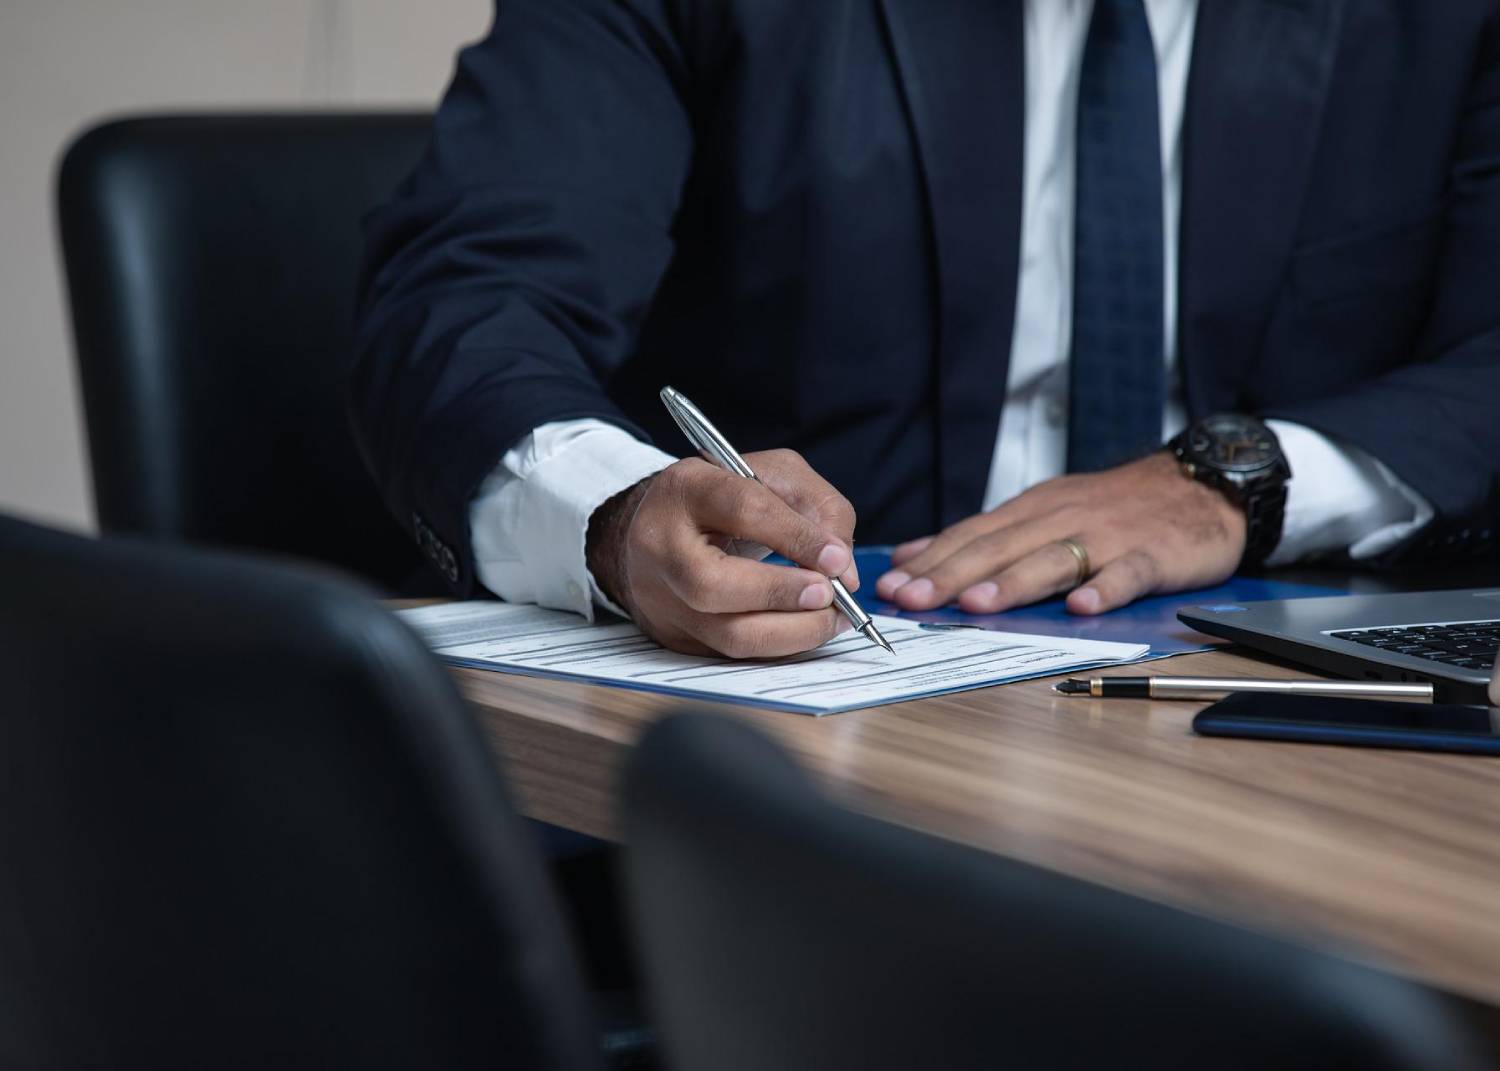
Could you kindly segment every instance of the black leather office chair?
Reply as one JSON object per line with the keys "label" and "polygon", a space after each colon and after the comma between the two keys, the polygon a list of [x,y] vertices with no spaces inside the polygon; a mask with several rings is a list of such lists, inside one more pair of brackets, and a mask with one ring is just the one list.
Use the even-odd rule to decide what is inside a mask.
{"label": "black leather office chair", "polygon": [[87,132],[69,148],[61,166],[58,205],[99,522],[105,532],[266,549],[338,563],[397,593],[442,592],[443,585],[387,511],[358,454],[347,421],[343,384],[351,354],[354,296],[364,210],[386,199],[423,150],[430,123],[422,114],[152,116],[109,122]]}
{"label": "black leather office chair", "polygon": [[626,782],[630,881],[662,1045],[676,1071],[770,1071],[785,1068],[862,1071],[1074,1068],[1456,1070],[1480,1065],[1427,996],[1394,978],[1326,955],[855,815],[826,801],[771,741],[728,717],[686,716],[655,725],[636,751]]}
{"label": "black leather office chair", "polygon": [[599,1034],[531,837],[511,808],[488,747],[446,675],[398,621],[330,575],[126,540],[91,541],[0,518],[0,1065],[9,1068],[411,1068],[574,1069],[599,1065]]}

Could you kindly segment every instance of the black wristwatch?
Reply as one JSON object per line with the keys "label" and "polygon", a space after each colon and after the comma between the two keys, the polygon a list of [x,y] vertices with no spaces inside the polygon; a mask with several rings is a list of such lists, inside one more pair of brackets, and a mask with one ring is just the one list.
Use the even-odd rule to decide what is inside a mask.
{"label": "black wristwatch", "polygon": [[1283,526],[1286,498],[1286,484],[1293,476],[1275,434],[1264,422],[1253,417],[1236,414],[1218,414],[1201,419],[1166,444],[1181,464],[1185,475],[1220,491],[1244,511],[1247,519],[1247,537],[1241,568],[1262,565],[1278,544]]}

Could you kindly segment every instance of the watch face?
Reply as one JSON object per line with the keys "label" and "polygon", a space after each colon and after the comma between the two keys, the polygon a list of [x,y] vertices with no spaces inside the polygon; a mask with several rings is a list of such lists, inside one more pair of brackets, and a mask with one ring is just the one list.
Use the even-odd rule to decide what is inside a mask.
{"label": "watch face", "polygon": [[1261,421],[1237,415],[1210,416],[1194,425],[1189,435],[1189,449],[1195,461],[1221,471],[1246,472],[1263,468],[1273,463],[1281,454],[1274,437]]}

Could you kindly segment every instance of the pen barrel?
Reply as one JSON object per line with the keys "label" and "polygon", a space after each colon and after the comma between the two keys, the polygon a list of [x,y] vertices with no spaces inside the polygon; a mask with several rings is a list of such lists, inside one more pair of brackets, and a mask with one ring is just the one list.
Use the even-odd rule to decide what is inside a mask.
{"label": "pen barrel", "polygon": [[1252,693],[1383,699],[1402,698],[1432,700],[1433,685],[1424,683],[1358,682],[1349,681],[1261,680],[1226,678],[1203,678],[1173,677],[1151,679],[1150,693],[1153,698],[1170,699],[1192,699],[1207,698],[1215,694]]}
{"label": "pen barrel", "polygon": [[858,603],[852,595],[838,578],[831,578],[830,582],[833,591],[834,603],[838,609],[848,616],[857,629],[862,629],[870,620],[869,616]]}

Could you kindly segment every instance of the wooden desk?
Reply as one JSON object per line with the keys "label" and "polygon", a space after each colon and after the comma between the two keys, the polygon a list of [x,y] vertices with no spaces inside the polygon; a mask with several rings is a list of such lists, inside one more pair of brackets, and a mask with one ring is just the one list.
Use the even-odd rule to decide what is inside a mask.
{"label": "wooden desk", "polygon": [[[1285,932],[1385,965],[1456,997],[1479,1018],[1500,1019],[1500,760],[1196,737],[1189,730],[1196,702],[1073,699],[1052,693],[1049,681],[1035,681],[817,718],[472,670],[455,670],[460,686],[483,715],[527,814],[604,838],[616,836],[615,784],[631,744],[649,723],[668,712],[698,708],[745,719],[781,741],[841,799],[859,810],[982,848],[1199,912]],[[1212,676],[1295,675],[1226,650],[1178,657],[1149,667],[1158,672]]]}

